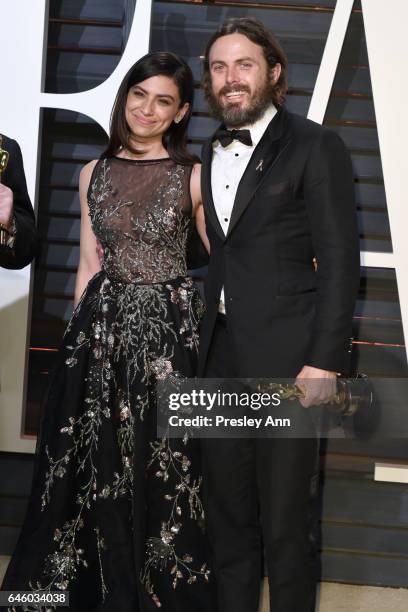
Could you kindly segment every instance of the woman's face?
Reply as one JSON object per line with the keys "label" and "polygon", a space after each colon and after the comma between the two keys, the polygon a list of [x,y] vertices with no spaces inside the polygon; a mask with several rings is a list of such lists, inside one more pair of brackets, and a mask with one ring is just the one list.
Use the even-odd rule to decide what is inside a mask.
{"label": "woman's face", "polygon": [[132,86],[128,93],[125,110],[126,120],[132,135],[138,138],[149,139],[163,135],[167,130],[173,121],[179,122],[188,110],[189,104],[187,103],[180,107],[180,96],[178,88],[172,79],[166,76],[160,75],[145,80]]}

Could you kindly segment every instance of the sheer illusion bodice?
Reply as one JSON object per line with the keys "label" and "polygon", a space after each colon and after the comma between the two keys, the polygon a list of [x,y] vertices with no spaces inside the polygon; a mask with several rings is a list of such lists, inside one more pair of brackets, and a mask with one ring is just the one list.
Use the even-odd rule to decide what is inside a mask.
{"label": "sheer illusion bodice", "polygon": [[171,159],[149,160],[131,160],[117,157],[103,160],[97,164],[92,177],[88,194],[89,207],[94,232],[104,248],[104,257],[103,268],[111,278],[124,282],[157,283],[186,274],[186,248],[191,222],[192,206],[190,192],[191,167],[177,165]]}

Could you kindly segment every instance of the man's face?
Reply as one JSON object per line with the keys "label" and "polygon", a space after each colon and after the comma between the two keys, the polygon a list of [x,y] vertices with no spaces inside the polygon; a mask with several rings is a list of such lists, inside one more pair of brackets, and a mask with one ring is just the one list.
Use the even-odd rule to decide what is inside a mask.
{"label": "man's face", "polygon": [[239,127],[246,124],[252,124],[264,114],[266,108],[271,104],[273,86],[279,78],[281,67],[278,63],[273,69],[269,69],[262,47],[254,43],[242,34],[235,33],[218,38],[210,49],[209,60],[209,66],[211,81],[211,93],[209,99],[209,103],[215,116],[230,127]]}

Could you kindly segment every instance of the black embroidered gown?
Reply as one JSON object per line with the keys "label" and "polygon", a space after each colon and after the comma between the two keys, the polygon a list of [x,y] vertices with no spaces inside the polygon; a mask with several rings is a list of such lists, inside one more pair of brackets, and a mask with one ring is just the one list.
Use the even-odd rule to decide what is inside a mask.
{"label": "black embroidered gown", "polygon": [[[194,440],[156,439],[154,382],[174,372],[193,377],[196,364],[199,320],[203,309],[200,297],[186,273],[186,246],[191,222],[190,169],[169,160],[128,160],[113,158],[98,161],[91,179],[88,197],[92,227],[104,249],[103,270],[91,279],[67,327],[45,406],[37,450],[37,460],[27,516],[2,588],[6,590],[26,590],[41,594],[61,590],[70,591],[70,611],[141,612],[162,609],[169,612],[215,612],[214,588],[206,562],[207,553],[200,493],[201,482],[198,451]],[[53,610],[52,605],[26,605],[8,610]]]}

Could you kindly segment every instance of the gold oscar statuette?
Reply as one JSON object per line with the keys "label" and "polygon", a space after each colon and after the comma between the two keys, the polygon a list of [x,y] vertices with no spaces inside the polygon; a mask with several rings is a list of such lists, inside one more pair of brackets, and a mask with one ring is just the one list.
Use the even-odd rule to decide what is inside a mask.
{"label": "gold oscar statuette", "polygon": [[[335,411],[345,416],[354,416],[358,411],[363,412],[369,412],[374,403],[374,399],[373,388],[367,376],[362,373],[358,373],[353,379],[337,379],[337,392],[325,402],[325,405]],[[281,400],[296,400],[305,399],[307,395],[307,387],[305,389],[295,383],[280,383],[268,381],[259,382],[256,389],[260,392],[279,393]]]}

